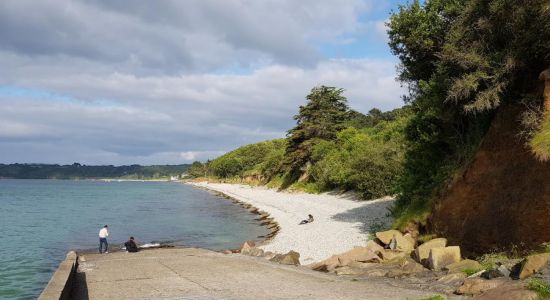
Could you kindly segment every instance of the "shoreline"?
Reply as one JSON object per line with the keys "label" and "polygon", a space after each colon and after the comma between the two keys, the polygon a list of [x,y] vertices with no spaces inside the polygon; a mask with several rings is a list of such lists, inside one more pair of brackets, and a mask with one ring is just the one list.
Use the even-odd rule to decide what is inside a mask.
{"label": "shoreline", "polygon": [[[254,238],[247,240],[242,241],[241,245],[247,241],[253,241],[259,246],[264,245],[274,238],[279,231],[280,227],[276,220],[268,213],[258,208],[251,204],[236,198],[223,192],[193,183],[189,182],[181,182],[184,184],[191,185],[192,187],[201,189],[209,192],[214,194],[219,197],[226,199],[230,201],[234,204],[238,205],[245,209],[250,213],[257,215],[259,217],[254,219],[256,221],[262,221],[259,225],[267,228],[271,232],[263,236],[258,236]],[[221,252],[229,250],[236,254],[241,249],[227,249],[218,252]]]}
{"label": "shoreline", "polygon": [[[352,249],[357,246],[366,246],[372,227],[388,226],[392,220],[387,216],[389,206],[393,203],[393,199],[389,197],[367,201],[358,201],[354,196],[347,194],[336,195],[332,193],[315,194],[282,192],[272,189],[235,184],[223,184],[203,182],[183,182],[191,186],[219,193],[252,212],[260,215],[274,225],[261,224],[273,227],[271,236],[266,236],[266,240],[260,243],[258,248],[276,253],[286,253],[292,249],[300,254],[300,261],[303,265],[318,262],[335,254],[342,253]],[[310,212],[316,219],[312,224],[298,225],[301,220],[306,219]]]}

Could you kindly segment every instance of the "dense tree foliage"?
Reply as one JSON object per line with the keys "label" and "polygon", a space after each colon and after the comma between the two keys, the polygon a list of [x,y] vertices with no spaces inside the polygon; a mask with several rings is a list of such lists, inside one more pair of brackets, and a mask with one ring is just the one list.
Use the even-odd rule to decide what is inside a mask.
{"label": "dense tree foliage", "polygon": [[[323,141],[314,147],[313,156],[314,164],[311,171],[311,179],[316,185],[318,190],[329,190],[334,189],[353,190],[358,192],[366,199],[370,199],[395,194],[397,182],[402,172],[402,162],[404,154],[404,137],[403,130],[408,121],[408,115],[405,111],[401,111],[394,120],[380,121],[373,126],[357,129],[353,127],[348,128],[338,133],[336,139],[331,141]],[[381,112],[377,109],[376,113]]]}
{"label": "dense tree foliage", "polygon": [[207,163],[205,164],[199,161],[195,161],[189,167],[186,173],[190,177],[194,178],[203,177],[207,176]]}
{"label": "dense tree foliage", "polygon": [[163,165],[143,166],[139,165],[119,166],[114,166],[110,165],[104,166],[89,166],[76,163],[70,165],[44,164],[0,164],[0,178],[33,179],[67,179],[114,178],[137,179],[151,179],[166,178],[172,176],[179,176],[186,172],[189,165]]}
{"label": "dense tree foliage", "polygon": [[541,106],[540,97],[533,96],[539,73],[550,65],[550,3],[546,0],[492,0],[430,0],[421,5],[419,0],[402,7],[390,17],[389,27],[390,45],[393,51],[401,60],[400,79],[409,86],[411,92],[408,98],[415,114],[406,129],[407,150],[400,187],[400,196],[393,213],[403,221],[423,216],[428,212],[439,187],[454,171],[467,163],[487,128],[492,115],[504,103],[516,104],[531,101],[530,105]]}
{"label": "dense tree foliage", "polygon": [[310,94],[306,97],[308,101],[306,105],[300,106],[299,112],[294,118],[297,122],[296,126],[288,131],[287,142],[287,146],[285,156],[285,164],[290,174],[294,174],[300,171],[301,168],[311,163],[311,156],[315,145],[322,141],[331,140],[335,138],[337,133],[344,128],[344,124],[347,119],[348,110],[347,99],[341,95],[344,90],[333,87],[320,86],[312,89]]}

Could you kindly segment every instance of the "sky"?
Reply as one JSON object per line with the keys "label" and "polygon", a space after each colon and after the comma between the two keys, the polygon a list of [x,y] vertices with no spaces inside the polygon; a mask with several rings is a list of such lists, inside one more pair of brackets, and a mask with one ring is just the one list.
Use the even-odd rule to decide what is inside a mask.
{"label": "sky", "polygon": [[398,61],[388,48],[385,22],[402,1],[366,0],[213,0],[159,1],[84,0],[76,1],[54,0],[37,1],[23,0],[0,0],[0,147],[0,163],[44,163],[101,165],[150,164],[178,164],[213,158],[242,145],[283,136],[295,125],[293,117],[309,92],[316,84],[343,88],[351,108],[365,113],[374,107],[389,110],[403,105],[401,96],[406,92],[395,79]]}

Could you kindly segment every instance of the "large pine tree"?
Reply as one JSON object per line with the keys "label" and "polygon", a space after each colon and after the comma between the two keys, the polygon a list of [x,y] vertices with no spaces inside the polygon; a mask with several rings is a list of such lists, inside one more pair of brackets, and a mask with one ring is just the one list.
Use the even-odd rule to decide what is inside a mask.
{"label": "large pine tree", "polygon": [[298,114],[293,118],[297,121],[297,125],[288,132],[287,136],[288,144],[285,157],[285,164],[286,168],[293,176],[301,173],[302,168],[311,162],[311,158],[313,147],[321,140],[332,140],[336,138],[336,134],[346,126],[344,124],[346,120],[348,112],[347,99],[342,95],[343,89],[333,87],[320,86],[312,88],[311,93],[305,98],[309,101],[305,106],[300,106]]}

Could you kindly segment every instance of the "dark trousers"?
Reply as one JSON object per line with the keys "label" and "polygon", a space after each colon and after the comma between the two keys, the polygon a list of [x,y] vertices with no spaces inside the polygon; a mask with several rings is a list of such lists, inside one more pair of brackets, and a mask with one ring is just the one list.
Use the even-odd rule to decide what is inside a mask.
{"label": "dark trousers", "polygon": [[102,249],[104,248],[101,246],[105,245],[105,252],[109,251],[108,250],[108,243],[106,238],[99,238],[99,253],[103,253]]}

